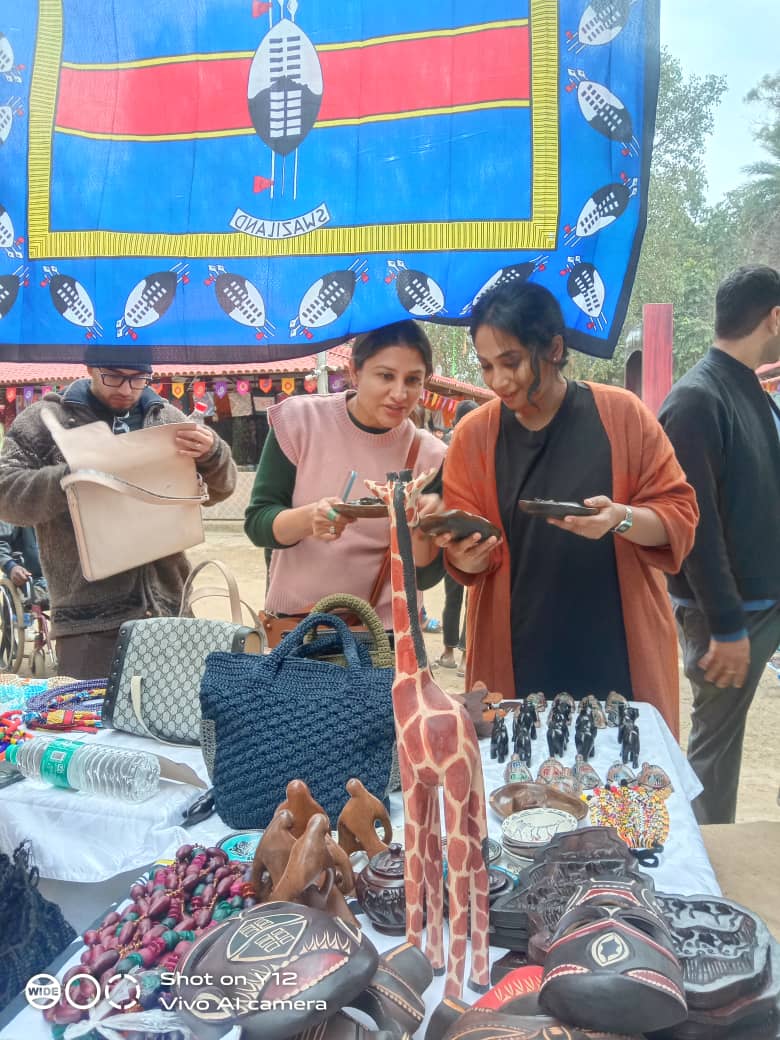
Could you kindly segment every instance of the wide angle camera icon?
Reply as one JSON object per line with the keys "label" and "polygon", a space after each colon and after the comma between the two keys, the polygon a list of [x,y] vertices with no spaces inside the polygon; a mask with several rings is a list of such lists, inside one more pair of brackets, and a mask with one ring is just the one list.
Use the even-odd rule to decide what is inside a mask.
{"label": "wide angle camera icon", "polygon": [[[115,1010],[126,1010],[137,1004],[141,993],[140,983],[131,975],[118,973],[110,976],[102,986],[93,976],[85,972],[80,972],[70,977],[64,986],[54,977],[46,973],[40,973],[30,978],[25,987],[25,997],[29,1005],[38,1010],[43,1011],[53,1007],[64,997],[66,1003],[75,1010],[88,1011],[104,1000]],[[82,981],[88,984],[82,993]]]}
{"label": "wide angle camera icon", "polygon": [[62,988],[58,980],[54,977],[45,973],[39,973],[29,979],[25,987],[25,997],[29,1005],[37,1010],[43,1011],[55,1006],[60,999]]}

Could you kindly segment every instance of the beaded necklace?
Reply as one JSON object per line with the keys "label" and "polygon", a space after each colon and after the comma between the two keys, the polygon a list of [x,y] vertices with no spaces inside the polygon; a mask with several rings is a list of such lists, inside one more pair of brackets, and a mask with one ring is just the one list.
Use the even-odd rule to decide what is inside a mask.
{"label": "beaded necklace", "polygon": [[29,699],[26,710],[22,713],[22,721],[29,729],[66,730],[79,731],[93,733],[102,727],[102,713],[106,690],[106,679],[97,679],[70,683],[52,688]]}
{"label": "beaded necklace", "polygon": [[618,787],[604,787],[595,789],[589,797],[590,820],[593,825],[614,827],[628,847],[634,849],[650,849],[665,845],[669,833],[670,821],[665,801],[654,792],[639,786],[622,785]]}
{"label": "beaded necklace", "polygon": [[56,707],[71,706],[89,701],[101,701],[105,698],[107,679],[94,679],[92,680],[73,682],[66,685],[56,686],[29,698],[27,702],[28,709],[35,711],[41,711]]}
{"label": "beaded necklace", "polygon": [[[63,987],[77,975],[88,975],[104,984],[115,975],[131,974],[139,988],[139,1004],[123,1010],[128,1013],[156,1006],[163,989],[160,971],[174,972],[197,939],[215,924],[237,915],[257,902],[250,880],[252,864],[230,860],[221,848],[184,845],[179,848],[173,864],[156,866],[150,879],[140,880],[130,887],[131,904],[123,910],[109,912],[99,926],[84,933],[83,938],[86,948],[81,955],[81,962],[68,970],[62,978]],[[64,1025],[84,1019],[88,1013],[74,1008],[63,996],[58,1004],[43,1012],[47,1021],[54,1024],[56,1034]],[[80,978],[68,991],[77,1004],[87,1005],[96,987],[88,978]]]}

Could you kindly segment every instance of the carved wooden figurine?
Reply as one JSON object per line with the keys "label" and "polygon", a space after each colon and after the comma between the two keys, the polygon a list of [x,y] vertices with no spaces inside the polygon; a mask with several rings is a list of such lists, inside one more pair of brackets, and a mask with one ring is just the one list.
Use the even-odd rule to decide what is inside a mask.
{"label": "carved wooden figurine", "polygon": [[286,868],[292,848],[296,840],[293,831],[294,821],[293,814],[288,810],[278,809],[263,834],[254,855],[251,872],[251,883],[259,903],[270,900],[273,888],[281,878]]}
{"label": "carved wooden figurine", "polygon": [[345,876],[343,860],[337,855],[344,852],[330,838],[330,829],[327,815],[317,814],[309,819],[303,835],[295,841],[282,876],[274,886],[272,896],[275,902],[297,902],[329,912],[357,928],[358,924],[348,907],[341,889],[355,887],[347,859]]}
{"label": "carved wooden figurine", "polygon": [[509,736],[503,714],[496,713],[493,724],[491,738],[490,751],[491,759],[496,759],[501,765],[506,759],[508,754],[509,744]]}
{"label": "carved wooden figurine", "polygon": [[537,709],[530,699],[525,699],[520,710],[520,726],[525,728],[529,733],[531,739],[535,740],[537,735],[536,728],[539,721]]}
{"label": "carved wooden figurine", "polygon": [[519,756],[520,760],[528,766],[530,766],[532,755],[532,748],[531,735],[525,726],[521,725],[518,730],[516,739],[514,745],[514,752]]}
{"label": "carved wooden figurine", "polygon": [[595,753],[595,743],[597,731],[595,722],[589,721],[577,730],[575,737],[575,743],[577,751],[582,758],[587,762]]}
{"label": "carved wooden figurine", "polygon": [[416,524],[418,495],[434,474],[425,473],[412,480],[409,470],[400,474],[389,474],[385,486],[366,481],[368,488],[388,505],[390,524],[392,607],[396,664],[393,698],[405,818],[406,933],[408,941],[421,946],[424,905],[427,910],[427,943],[425,952],[437,975],[444,969],[443,934],[443,883],[439,787],[443,790],[448,862],[449,946],[444,996],[459,996],[462,990],[469,919],[471,927],[471,987],[483,993],[489,986],[488,939],[488,876],[485,858],[487,839],[485,795],[480,751],[474,724],[462,704],[438,687],[431,673],[419,621],[411,529]]}
{"label": "carved wooden figurine", "polygon": [[309,819],[301,837],[293,837],[293,815],[288,809],[278,810],[263,835],[256,851],[252,866],[251,883],[258,902],[278,901],[297,902],[328,911],[357,928],[357,923],[343,897],[354,889],[354,881],[348,856],[330,837],[328,817],[323,814],[316,814]]}
{"label": "carved wooden figurine", "polygon": [[640,743],[638,726],[633,718],[626,717],[622,727],[622,750],[621,757],[624,764],[630,761],[635,770],[639,765]]}
{"label": "carved wooden figurine", "polygon": [[[339,817],[337,827],[338,843],[348,856],[357,851],[365,851],[370,859],[380,852],[386,851],[392,839],[392,828],[389,815],[382,802],[367,790],[359,779],[353,778],[346,783],[346,788],[350,796]],[[378,834],[376,824],[382,825],[383,841]]]}
{"label": "carved wooden figurine", "polygon": [[305,831],[309,820],[313,815],[322,814],[326,815],[325,811],[313,797],[306,783],[299,779],[294,779],[287,784],[286,791],[287,797],[276,809],[275,814],[288,809],[293,815],[292,834],[297,838],[301,837]]}
{"label": "carved wooden figurine", "polygon": [[618,742],[622,744],[624,741],[624,731],[626,724],[630,722],[635,723],[638,718],[639,712],[638,708],[631,705],[627,702],[618,706],[619,715],[618,734]]}
{"label": "carved wooden figurine", "polygon": [[518,738],[520,727],[520,718],[523,702],[521,701],[511,710],[512,720],[511,741],[513,746],[514,746]]}
{"label": "carved wooden figurine", "polygon": [[588,705],[578,714],[575,730],[575,744],[577,751],[582,757],[586,761],[593,756],[597,731],[597,725],[592,707]]}
{"label": "carved wooden figurine", "polygon": [[567,722],[563,714],[554,710],[549,720],[547,730],[547,739],[549,752],[551,757],[561,757],[565,751],[568,745],[568,738],[569,734]]}
{"label": "carved wooden figurine", "polygon": [[475,681],[472,689],[461,694],[452,694],[464,704],[474,724],[479,740],[491,736],[493,718],[495,717],[496,706],[503,700],[503,695],[498,692],[489,692],[486,685],[480,681]]}

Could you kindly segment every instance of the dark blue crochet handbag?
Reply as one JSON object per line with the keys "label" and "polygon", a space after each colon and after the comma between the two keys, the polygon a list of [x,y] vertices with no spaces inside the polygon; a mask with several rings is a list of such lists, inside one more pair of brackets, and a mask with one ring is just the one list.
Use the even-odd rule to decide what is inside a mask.
{"label": "dark blue crochet handbag", "polygon": [[[303,779],[329,816],[333,828],[348,798],[345,783],[355,776],[376,796],[383,799],[388,786],[395,733],[392,701],[393,667],[373,667],[367,646],[359,642],[344,621],[330,613],[309,614],[268,656],[242,655],[219,652],[208,654],[200,692],[204,754],[213,751],[212,777],[216,811],[227,825],[237,830],[263,828],[270,822],[290,780]],[[306,643],[305,635],[315,628],[335,630]],[[347,666],[322,659],[322,655],[343,654]]]}

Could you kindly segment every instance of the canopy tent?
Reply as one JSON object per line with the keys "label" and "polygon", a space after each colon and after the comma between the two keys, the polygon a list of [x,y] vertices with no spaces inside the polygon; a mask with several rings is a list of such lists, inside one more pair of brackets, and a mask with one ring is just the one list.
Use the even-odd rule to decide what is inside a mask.
{"label": "canopy tent", "polygon": [[100,339],[121,354],[137,344],[153,346],[157,361],[211,363],[293,358],[402,317],[463,324],[477,295],[498,282],[532,279],[550,287],[562,301],[573,346],[597,356],[611,356],[625,314],[643,233],[658,76],[658,0],[496,0],[480,13],[466,0],[325,5],[311,0],[159,0],[152,8],[101,0],[5,0],[0,18],[0,72],[8,89],[0,119],[0,359],[79,361],[86,343]]}

